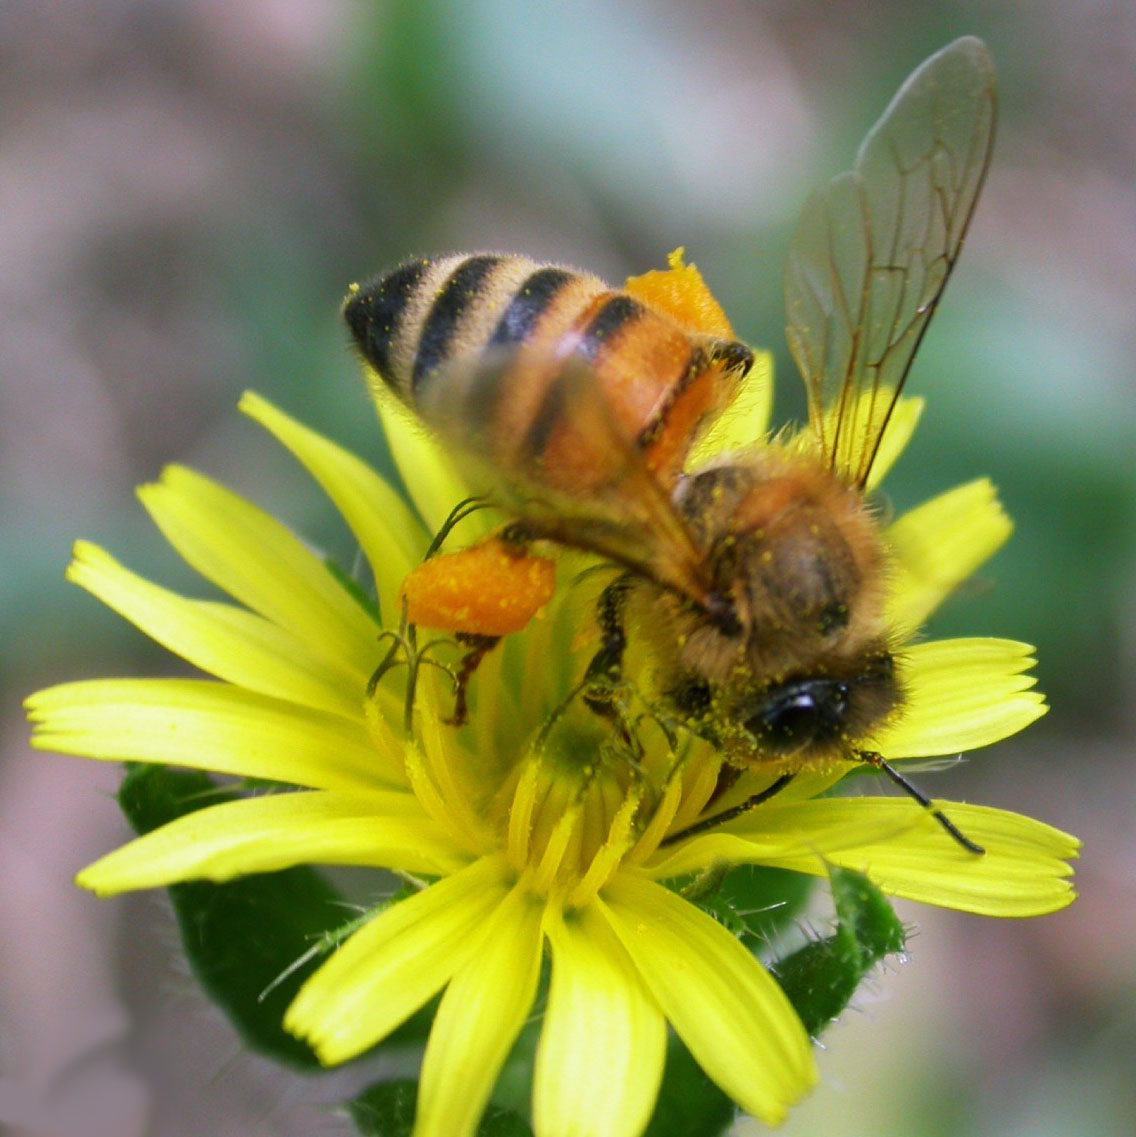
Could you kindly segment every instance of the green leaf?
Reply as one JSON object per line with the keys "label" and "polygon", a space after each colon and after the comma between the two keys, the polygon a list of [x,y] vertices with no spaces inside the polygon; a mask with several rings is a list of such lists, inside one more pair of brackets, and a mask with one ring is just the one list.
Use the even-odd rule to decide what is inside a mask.
{"label": "green leaf", "polygon": [[864,976],[887,955],[902,951],[905,944],[904,929],[885,897],[865,876],[851,870],[832,868],[830,881],[838,922],[837,930],[832,936],[809,943],[773,965],[771,970],[782,986],[811,1036],[816,1037],[847,1005]]}
{"label": "green leaf", "polygon": [[357,1129],[367,1137],[408,1137],[413,1127],[418,1087],[417,1081],[409,1079],[379,1083],[370,1087],[348,1104],[348,1112]]}
{"label": "green leaf", "polygon": [[709,1079],[682,1042],[672,1031],[668,1038],[664,1075],[654,1111],[643,1137],[717,1137],[731,1126],[737,1114],[733,1101]]}
{"label": "green leaf", "polygon": [[713,916],[744,943],[753,952],[760,952],[800,914],[813,888],[814,880],[804,874],[774,867],[755,865],[742,865],[730,869],[715,890],[701,898],[683,893]]}
{"label": "green leaf", "polygon": [[[410,1079],[379,1083],[371,1087],[347,1105],[349,1114],[356,1127],[364,1137],[410,1137],[414,1123],[418,1083]],[[532,1131],[525,1121],[513,1112],[490,1105],[482,1119],[477,1131],[478,1137],[532,1137]]]}
{"label": "green leaf", "polygon": [[[656,1108],[643,1137],[718,1137],[730,1127],[737,1113],[734,1103],[706,1075],[673,1031],[668,1040],[665,1072]],[[375,1084],[348,1105],[351,1118],[365,1137],[408,1137],[412,1133],[417,1083],[411,1080]],[[494,1099],[514,1102],[527,1097],[531,1080],[531,1054],[539,1035],[540,1021],[533,1021],[521,1034],[494,1093]],[[491,1103],[479,1127],[477,1137],[531,1137],[531,1130],[517,1110]]]}
{"label": "green leaf", "polygon": [[535,1064],[535,1056],[543,1025],[543,1018],[546,1005],[549,975],[548,958],[544,962],[539,989],[527,1022],[519,1034],[499,1075],[491,1096],[491,1109],[498,1109],[506,1113],[527,1115],[531,1101]]}
{"label": "green leaf", "polygon": [[532,1137],[532,1130],[528,1123],[514,1112],[491,1104],[486,1111],[478,1128],[478,1137]]}
{"label": "green leaf", "polygon": [[[283,1013],[300,986],[321,961],[319,953],[294,970],[288,970],[323,937],[333,943],[335,930],[346,922],[338,895],[317,871],[303,866],[272,873],[253,875],[229,883],[193,882],[177,884],[168,889],[191,968],[211,999],[223,1009],[249,1048],[295,1068],[316,1069],[320,1066],[311,1048],[282,1029]],[[234,798],[230,792],[219,790],[205,774],[156,766],[135,766],[130,769],[117,795],[121,809],[136,832],[144,834],[186,814]]]}

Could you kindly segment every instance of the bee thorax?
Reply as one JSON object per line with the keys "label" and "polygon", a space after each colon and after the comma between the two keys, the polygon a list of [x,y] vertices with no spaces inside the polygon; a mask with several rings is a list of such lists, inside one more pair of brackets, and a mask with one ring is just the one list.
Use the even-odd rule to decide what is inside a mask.
{"label": "bee thorax", "polygon": [[884,557],[879,526],[863,495],[805,456],[771,446],[745,463],[710,468],[688,478],[675,495],[678,506],[703,550],[715,592],[734,611],[732,624],[674,595],[656,596],[651,611],[655,623],[664,612],[672,644],[659,644],[664,691],[677,713],[697,732],[721,747],[735,764],[777,760],[793,768],[848,754],[851,739],[863,737],[901,703],[883,616]]}

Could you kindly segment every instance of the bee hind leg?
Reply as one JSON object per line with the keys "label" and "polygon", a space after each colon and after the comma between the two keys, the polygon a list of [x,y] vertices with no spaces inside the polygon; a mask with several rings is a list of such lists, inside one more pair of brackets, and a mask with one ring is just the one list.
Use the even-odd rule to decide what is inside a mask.
{"label": "bee hind leg", "polygon": [[456,637],[459,643],[468,649],[458,665],[454,678],[455,697],[453,713],[446,721],[447,725],[459,727],[468,721],[468,686],[473,676],[484,657],[495,647],[502,637],[498,636],[464,633],[458,633]]}

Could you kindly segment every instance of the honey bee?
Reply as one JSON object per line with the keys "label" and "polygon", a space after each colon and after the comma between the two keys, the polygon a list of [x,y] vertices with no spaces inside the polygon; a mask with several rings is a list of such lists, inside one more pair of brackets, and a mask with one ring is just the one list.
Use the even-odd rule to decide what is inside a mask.
{"label": "honey bee", "polygon": [[[585,697],[596,712],[609,713],[631,627],[658,662],[658,687],[668,715],[721,750],[730,770],[761,769],[774,777],[768,788],[742,805],[670,838],[675,841],[766,799],[801,771],[856,759],[879,768],[920,801],[965,849],[982,852],[883,758],[856,745],[904,705],[894,662],[896,634],[886,621],[887,556],[879,514],[867,497],[870,475],[912,361],[960,250],[989,163],[997,103],[992,61],[980,40],[963,37],[931,57],[909,77],[861,145],[853,169],[837,177],[808,201],[793,236],[785,282],[789,344],[807,390],[809,445],[781,435],[688,470],[691,449],[716,414],[738,397],[754,362],[691,265],[634,278],[617,290],[585,272],[489,253],[414,260],[348,294],[343,313],[362,356],[381,382],[438,434],[490,470],[494,499],[513,513],[516,522],[487,544],[425,562],[405,586],[412,621],[458,633],[472,646],[461,683],[498,636],[522,627],[549,594],[539,586],[500,621],[494,593],[519,594],[542,560],[529,546],[544,540],[599,554],[623,569],[598,602],[601,645],[585,675]],[[505,567],[482,573],[474,564],[490,555]],[[449,557],[469,557],[469,573],[454,572]]]}

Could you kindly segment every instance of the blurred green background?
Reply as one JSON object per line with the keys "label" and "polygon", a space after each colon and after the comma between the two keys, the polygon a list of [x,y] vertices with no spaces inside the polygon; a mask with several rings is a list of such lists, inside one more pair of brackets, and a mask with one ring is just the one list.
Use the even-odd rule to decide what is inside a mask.
{"label": "blurred green background", "polygon": [[312,540],[350,561],[353,551],[318,492],[234,408],[246,386],[383,465],[383,445],[336,311],[348,284],[413,254],[498,248],[585,267],[618,283],[684,244],[745,339],[776,353],[781,415],[799,416],[803,402],[784,343],[781,277],[791,227],[807,192],[850,164],[856,145],[906,73],[960,33],[985,37],[997,61],[1003,102],[994,165],[964,253],[909,385],[930,401],[918,438],[887,485],[897,509],[981,473],[994,478],[1018,527],[1011,545],[936,619],[936,633],[1003,634],[1035,643],[1053,711],[1024,736],[923,783],[935,792],[1033,813],[1085,839],[1078,904],[1052,919],[1007,924],[902,905],[918,929],[907,960],[879,977],[824,1040],[821,1088],[786,1124],[784,1134],[881,1137],[1109,1135],[1132,1132],[1136,1059],[1136,869],[1133,681],[1136,446],[1136,11],[1130,0],[995,3],[624,2],[224,0],[7,0],[0,8],[0,709],[0,1124],[4,1133],[110,1135],[350,1133],[320,1102],[337,1100],[336,1082],[304,1086],[248,1057],[180,974],[167,911],[153,896],[99,903],[70,889],[70,874],[121,839],[110,769],[28,752],[19,701],[36,686],[86,675],[156,673],[177,666],[61,577],[73,538],[105,543],[131,567],[201,593],[148,525],[131,492],[171,460],[191,463],[285,515]]}

